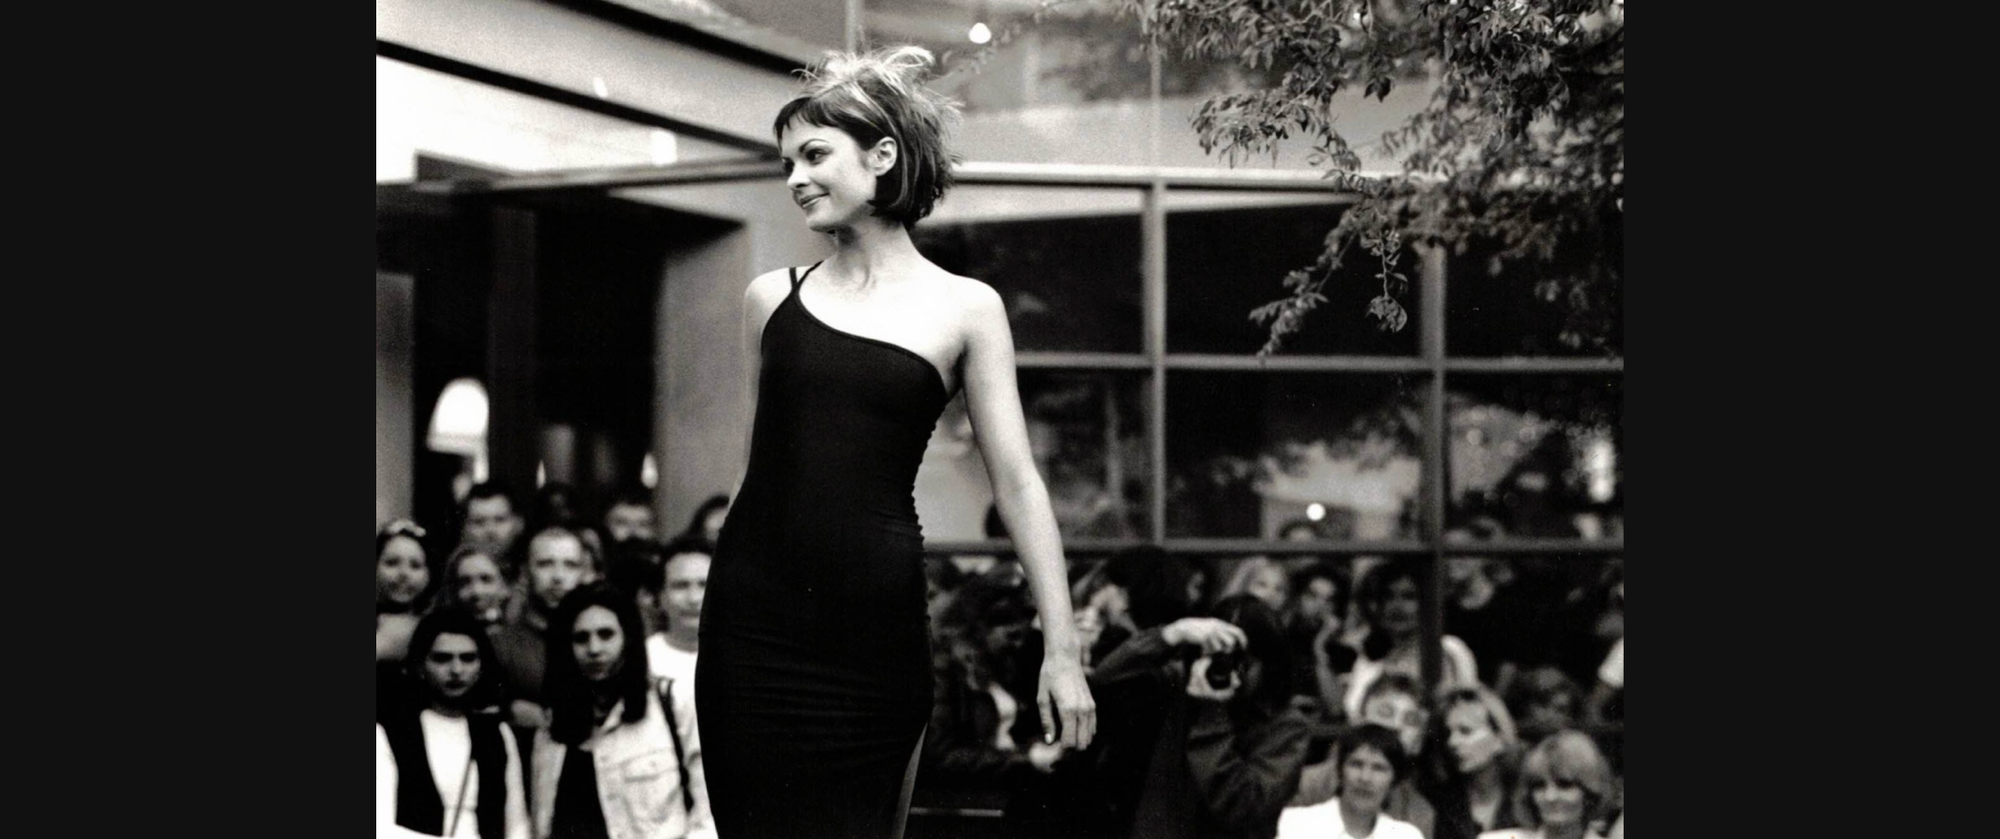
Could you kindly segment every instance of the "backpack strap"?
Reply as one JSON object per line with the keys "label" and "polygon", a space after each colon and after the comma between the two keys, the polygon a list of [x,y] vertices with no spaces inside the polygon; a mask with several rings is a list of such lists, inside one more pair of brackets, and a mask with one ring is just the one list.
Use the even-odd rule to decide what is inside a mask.
{"label": "backpack strap", "polygon": [[693,813],[694,803],[691,788],[691,779],[687,770],[685,753],[670,695],[672,683],[671,678],[661,678],[655,682],[676,757],[676,763],[681,779],[680,789],[684,810],[691,817]]}

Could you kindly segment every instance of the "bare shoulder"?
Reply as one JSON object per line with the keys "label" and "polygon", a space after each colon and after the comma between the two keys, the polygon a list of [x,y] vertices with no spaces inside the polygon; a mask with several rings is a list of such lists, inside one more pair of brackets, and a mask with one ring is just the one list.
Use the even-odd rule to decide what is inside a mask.
{"label": "bare shoulder", "polygon": [[760,304],[762,308],[769,308],[774,306],[788,294],[790,287],[790,268],[781,268],[761,274],[753,278],[745,289],[745,302]]}
{"label": "bare shoulder", "polygon": [[1004,301],[998,291],[988,284],[978,279],[949,273],[939,269],[938,273],[942,280],[940,284],[951,306],[961,321],[969,324],[1004,325],[1006,321],[1006,310]]}

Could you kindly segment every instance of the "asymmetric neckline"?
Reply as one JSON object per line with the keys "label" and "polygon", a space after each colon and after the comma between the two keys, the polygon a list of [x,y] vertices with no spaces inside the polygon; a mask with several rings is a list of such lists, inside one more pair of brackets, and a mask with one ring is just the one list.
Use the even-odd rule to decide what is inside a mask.
{"label": "asymmetric neckline", "polygon": [[830,332],[850,339],[881,346],[908,356],[922,364],[939,390],[949,397],[953,394],[945,383],[945,376],[932,361],[921,354],[907,347],[885,340],[858,334],[828,324],[816,315],[804,304],[801,290],[807,277],[824,262],[813,264],[793,282],[789,298],[809,321]]}

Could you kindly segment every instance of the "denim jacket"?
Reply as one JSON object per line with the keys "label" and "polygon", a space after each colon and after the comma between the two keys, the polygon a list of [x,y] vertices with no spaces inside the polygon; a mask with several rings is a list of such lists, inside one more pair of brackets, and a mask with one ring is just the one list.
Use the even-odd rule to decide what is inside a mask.
{"label": "denim jacket", "polygon": [[[611,710],[604,723],[591,737],[588,751],[573,754],[588,755],[594,762],[600,802],[611,839],[715,839],[709,808],[691,686],[684,682],[664,682],[672,699],[686,767],[685,781],[659,700],[660,690],[647,691],[648,714],[636,724],[622,722],[622,702]],[[543,839],[552,833],[555,797],[564,761],[574,750],[552,740],[546,728],[537,731],[532,756],[532,800],[534,836]],[[689,783],[694,805],[691,812],[683,806],[682,783]]]}

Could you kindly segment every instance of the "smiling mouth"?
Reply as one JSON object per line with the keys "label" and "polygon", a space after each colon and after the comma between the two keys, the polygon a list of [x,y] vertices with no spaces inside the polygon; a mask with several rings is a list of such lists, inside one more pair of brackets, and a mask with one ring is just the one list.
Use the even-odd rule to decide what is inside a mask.
{"label": "smiling mouth", "polygon": [[822,195],[815,195],[800,199],[796,203],[802,208],[808,208],[811,204],[825,197]]}

